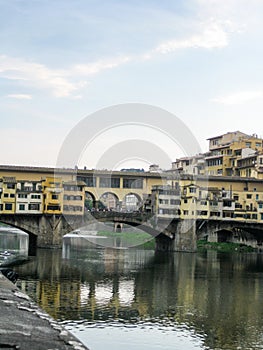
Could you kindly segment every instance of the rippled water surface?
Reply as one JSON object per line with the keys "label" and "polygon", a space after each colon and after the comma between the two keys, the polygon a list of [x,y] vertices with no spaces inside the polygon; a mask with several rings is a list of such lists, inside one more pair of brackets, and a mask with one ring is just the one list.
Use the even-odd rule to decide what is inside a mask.
{"label": "rippled water surface", "polygon": [[194,254],[183,253],[157,254],[153,251],[135,250],[89,249],[82,250],[75,247],[66,251],[38,250],[37,256],[28,263],[15,268],[20,276],[18,285],[33,298],[49,313],[80,339],[92,350],[112,349],[116,350],[151,349],[229,349],[263,349],[263,255],[254,253],[246,254],[221,254],[213,251]]}

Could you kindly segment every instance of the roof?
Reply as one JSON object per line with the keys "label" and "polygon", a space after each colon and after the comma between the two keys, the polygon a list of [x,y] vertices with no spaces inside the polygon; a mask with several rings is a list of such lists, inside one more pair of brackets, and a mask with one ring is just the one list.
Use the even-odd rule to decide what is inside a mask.
{"label": "roof", "polygon": [[3,177],[3,182],[6,183],[17,183],[16,178],[14,177]]}
{"label": "roof", "polygon": [[33,173],[38,173],[52,177],[56,176],[62,176],[63,174],[67,174],[81,176],[90,176],[88,175],[97,176],[101,176],[105,175],[130,177],[131,176],[135,177],[150,178],[159,178],[164,176],[164,173],[162,171],[158,172],[149,172],[145,171],[145,172],[139,171],[141,172],[134,172],[113,170],[101,169],[103,170],[89,169],[62,168],[42,167],[27,166],[5,165],[0,165],[0,174],[2,170],[3,171]]}
{"label": "roof", "polygon": [[251,137],[250,135],[244,133],[237,130],[238,131],[228,132],[226,133],[221,135],[209,138],[206,139],[209,140],[217,139],[229,134],[240,134],[244,136]]}

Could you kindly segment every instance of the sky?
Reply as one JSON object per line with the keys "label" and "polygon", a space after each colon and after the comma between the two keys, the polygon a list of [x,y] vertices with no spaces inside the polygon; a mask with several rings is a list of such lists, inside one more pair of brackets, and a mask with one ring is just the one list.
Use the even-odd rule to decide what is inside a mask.
{"label": "sky", "polygon": [[[76,126],[82,127],[81,121],[87,117],[95,125],[98,119],[89,117],[94,113],[99,118],[98,111],[112,106],[130,103],[142,103],[160,108],[178,117],[191,132],[200,146],[200,151],[205,152],[208,148],[207,138],[235,130],[263,136],[262,112],[263,108],[263,0],[172,0],[106,0],[97,1],[93,0],[0,0],[0,114],[1,118],[0,141],[1,153],[0,164],[44,166],[55,166],[64,141]],[[189,155],[160,128],[156,129],[154,120],[152,125],[132,125],[124,118],[121,126],[104,129],[102,117],[101,131],[91,140],[86,139],[88,146],[80,154],[76,165],[90,168],[105,167],[101,160],[108,150],[125,143],[128,150],[135,140],[145,141],[150,145],[158,147],[174,162],[180,156]],[[130,167],[141,168],[153,162],[144,155],[127,152],[127,156],[117,161],[115,168]],[[155,162],[159,164],[163,161],[157,153]],[[173,134],[173,125],[169,127]],[[164,168],[170,165],[161,164]]]}

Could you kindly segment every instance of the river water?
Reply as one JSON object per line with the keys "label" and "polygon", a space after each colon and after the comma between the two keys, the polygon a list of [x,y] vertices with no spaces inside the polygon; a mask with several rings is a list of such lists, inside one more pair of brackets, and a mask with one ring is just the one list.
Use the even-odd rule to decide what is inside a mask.
{"label": "river water", "polygon": [[36,257],[26,264],[14,268],[20,275],[18,286],[33,298],[44,309],[87,345],[92,350],[112,349],[116,350],[195,349],[263,349],[263,255],[255,253],[231,253],[225,254],[212,251],[194,254],[186,253],[174,253],[158,254],[150,250],[129,249],[125,250],[103,249],[82,249],[73,247],[65,253],[60,250],[38,250]]}

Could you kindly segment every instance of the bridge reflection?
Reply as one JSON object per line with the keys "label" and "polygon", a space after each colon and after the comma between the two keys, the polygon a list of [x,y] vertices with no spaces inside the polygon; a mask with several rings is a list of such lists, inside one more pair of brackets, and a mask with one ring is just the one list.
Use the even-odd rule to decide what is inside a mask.
{"label": "bridge reflection", "polygon": [[221,255],[214,251],[196,255],[184,253],[172,254],[156,254],[152,251],[140,251],[136,250],[120,251],[106,249],[104,250],[90,250],[82,253],[78,251],[68,260],[62,260],[59,252],[43,250],[39,251],[37,260],[16,269],[21,279],[20,285],[22,289],[38,300],[41,306],[53,316],[61,320],[71,320],[108,321],[114,319],[120,319],[130,323],[150,319],[154,322],[176,326],[186,324],[197,333],[203,336],[205,345],[210,349],[221,348],[234,349],[238,348],[238,342],[241,335],[243,343],[243,348],[253,348],[252,344],[260,341],[260,336],[263,325],[262,303],[263,287],[261,275],[263,271],[263,256],[259,254],[243,255]]}

